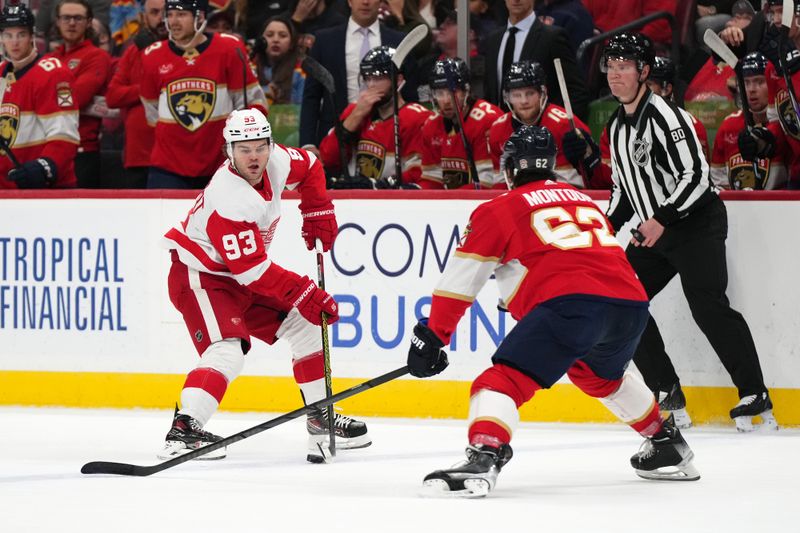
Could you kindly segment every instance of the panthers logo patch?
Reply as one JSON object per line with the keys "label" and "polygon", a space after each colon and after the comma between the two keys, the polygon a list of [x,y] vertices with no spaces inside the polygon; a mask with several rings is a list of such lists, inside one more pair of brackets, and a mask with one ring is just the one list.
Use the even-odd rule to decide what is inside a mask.
{"label": "panthers logo patch", "polygon": [[800,141],[800,126],[798,126],[797,118],[792,105],[788,92],[784,89],[780,89],[775,96],[775,105],[779,120],[786,134],[795,139]]}
{"label": "panthers logo patch", "polygon": [[[20,115],[18,106],[7,103],[0,106],[0,135],[8,146],[10,147],[14,145],[17,135],[19,124]],[[4,150],[0,149],[0,154],[5,154]]]}
{"label": "panthers logo patch", "polygon": [[465,159],[457,158],[450,158],[442,157],[441,164],[443,183],[446,189],[456,189],[468,183],[470,179],[470,172],[468,164]]}
{"label": "panthers logo patch", "polygon": [[167,100],[170,111],[177,122],[189,131],[195,131],[208,121],[212,114],[214,108],[216,95],[216,83],[210,80],[198,78],[185,78],[171,82],[167,86]]}
{"label": "panthers logo patch", "polygon": [[753,170],[753,166],[752,162],[743,160],[739,154],[730,159],[729,164],[730,170],[729,177],[731,188],[735,190],[762,190],[764,187],[764,177],[769,176],[770,166],[770,159],[760,159],[758,162],[759,173],[762,178],[758,180]]}
{"label": "panthers logo patch", "polygon": [[361,140],[357,146],[357,151],[356,160],[359,174],[365,177],[376,180],[382,177],[386,154],[386,149],[381,145],[373,141],[365,140]]}

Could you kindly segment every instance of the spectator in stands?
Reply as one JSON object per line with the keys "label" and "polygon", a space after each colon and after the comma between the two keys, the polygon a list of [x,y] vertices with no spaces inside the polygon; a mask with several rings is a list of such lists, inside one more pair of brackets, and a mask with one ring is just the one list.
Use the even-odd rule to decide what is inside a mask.
{"label": "spectator in stands", "polygon": [[[337,124],[322,141],[320,147],[321,159],[326,169],[339,178],[333,182],[333,187],[342,189],[361,188],[401,188],[420,189],[422,141],[421,130],[432,113],[418,103],[406,103],[399,93],[392,94],[392,78],[394,49],[381,45],[367,53],[360,63],[360,73],[363,89],[356,103],[348,105]],[[400,148],[401,157],[399,174],[395,159],[397,150],[394,135],[394,98],[397,98]],[[398,84],[403,82],[403,74],[398,73]],[[343,165],[349,168],[344,172]]]}
{"label": "spectator in stands", "polygon": [[[507,185],[500,164],[500,159],[507,141],[522,125],[546,127],[552,134],[557,148],[557,156],[554,170],[560,180],[579,188],[606,189],[611,188],[611,182],[601,183],[592,183],[584,178],[591,176],[584,171],[580,157],[575,159],[575,165],[566,157],[563,142],[566,133],[572,131],[565,108],[548,102],[548,94],[545,71],[539,63],[527,61],[513,63],[504,77],[504,99],[511,110],[493,123],[489,131],[489,143],[495,175],[495,187],[506,189]],[[589,127],[578,118],[574,118],[575,126],[580,130],[580,134],[589,137]]]}
{"label": "spectator in stands", "polygon": [[[399,31],[403,33],[408,33],[416,27],[420,25],[427,24],[421,16],[419,10],[416,0],[382,0],[379,12],[379,20],[388,27]],[[415,57],[421,57],[430,51],[432,43],[431,33],[429,32],[425,39],[414,49],[413,53]]]}
{"label": "spectator in stands", "polygon": [[266,113],[266,101],[262,90],[246,61],[246,51],[240,38],[226,34],[203,33],[207,3],[203,0],[167,0],[166,6],[169,40],[155,42],[144,50],[140,91],[148,123],[155,128],[155,140],[148,175],[148,188],[204,188],[225,157],[219,148],[219,139],[229,110],[247,107],[256,107]]}
{"label": "spectator in stands", "polygon": [[[317,152],[317,147],[322,138],[334,124],[336,119],[344,110],[347,104],[356,101],[360,93],[358,82],[360,61],[368,51],[380,45],[395,47],[402,41],[403,34],[382,25],[378,20],[379,0],[349,0],[351,15],[347,23],[318,32],[315,42],[309,54],[334,75],[335,85],[333,108],[323,93],[323,86],[309,76],[306,80],[301,111],[299,142],[302,147]],[[413,87],[405,87],[404,96],[408,99],[408,91],[414,91]]]}
{"label": "spectator in stands", "polygon": [[300,52],[295,28],[291,21],[283,15],[279,15],[269,18],[262,34],[262,46],[253,50],[252,58],[256,66],[257,77],[267,99],[268,104],[298,104],[302,102],[304,82],[306,76],[301,66],[304,55]]}
{"label": "spectator in stands", "polygon": [[[728,21],[732,18],[731,14],[734,0],[697,0],[697,4],[696,8],[697,16],[695,23],[695,33],[700,46],[704,46],[703,37],[706,30],[710,29],[716,33],[720,32],[725,26]],[[752,11],[752,7],[747,0],[740,0],[748,5]]]}
{"label": "spectator in stands", "polygon": [[235,13],[232,7],[229,7],[225,9],[216,9],[209,14],[206,30],[212,33],[224,33],[233,34],[235,27]]}
{"label": "spectator in stands", "polygon": [[241,12],[243,16],[243,23],[245,36],[247,40],[254,40],[258,38],[266,20],[272,17],[286,12],[293,0],[238,0],[237,6],[237,10]]}
{"label": "spectator in stands", "polygon": [[56,8],[57,26],[63,43],[47,56],[59,59],[61,63],[69,68],[73,75],[72,95],[80,112],[79,128],[80,136],[80,144],[75,161],[75,172],[77,179],[77,186],[81,188],[99,188],[102,175],[100,152],[100,129],[103,116],[96,111],[95,104],[103,106],[99,101],[104,94],[111,74],[111,56],[92,42],[94,35],[91,25],[93,16],[92,7],[86,0],[60,0]]}
{"label": "spectator in stands", "polygon": [[[610,31],[648,15],[656,12],[665,11],[675,16],[677,0],[582,0],[592,17],[599,33]],[[658,49],[667,50],[672,40],[672,32],[668,20],[660,19],[644,26],[641,30],[637,30],[651,39]]]}
{"label": "spectator in stands", "polygon": [[[487,101],[476,98],[471,94],[470,73],[467,64],[460,58],[448,58],[436,62],[429,78],[435,104],[439,113],[426,122],[422,130],[422,178],[420,182],[421,188],[442,189],[454,189],[491,188],[495,181],[487,134],[488,129],[502,114],[501,109]],[[463,123],[463,137],[461,133],[460,123]]]}
{"label": "spectator in stands", "polygon": [[289,9],[284,14],[290,16],[292,22],[297,29],[297,33],[304,36],[307,40],[305,44],[308,50],[312,46],[315,34],[322,29],[329,28],[343,24],[347,22],[347,17],[333,7],[333,0],[292,0],[289,5]]}
{"label": "spectator in stands", "polygon": [[[742,59],[741,65],[747,101],[755,126],[749,131],[745,126],[745,118],[742,110],[736,111],[725,118],[717,132],[711,162],[711,178],[717,186],[740,190],[777,189],[785,187],[787,176],[786,160],[788,147],[780,124],[776,121],[768,121],[767,115],[768,99],[768,89],[766,76],[767,60],[760,52],[753,52]],[[754,172],[753,162],[757,162],[758,176]]]}
{"label": "spectator in stands", "polygon": [[491,8],[492,6],[488,0],[470,0],[469,5],[470,12],[473,16],[470,19],[470,28],[475,34],[477,41],[478,53],[482,55],[486,53],[486,38],[504,26],[506,16],[503,20],[498,20],[495,13]]}
{"label": "spectator in stands", "polygon": [[565,29],[575,50],[577,50],[583,41],[592,37],[594,32],[594,23],[591,15],[580,0],[536,0],[535,11],[540,20],[546,24],[558,26]]}
{"label": "spectator in stands", "polygon": [[[436,61],[447,58],[456,58],[458,54],[457,44],[458,36],[457,12],[454,10],[447,13],[437,29],[433,31],[434,46],[430,53],[421,58],[418,62],[418,71],[424,73],[419,88],[420,99],[426,101],[432,101],[431,92],[428,82],[427,73],[431,72]],[[480,87],[482,83],[482,77],[475,67],[478,50],[477,40],[474,29],[476,17],[470,13],[470,59],[474,66],[470,70],[470,87]]]}
{"label": "spectator in stands", "polygon": [[0,13],[0,36],[3,47],[4,60],[0,65],[0,93],[4,98],[0,113],[0,188],[39,189],[53,187],[74,187],[76,182],[74,171],[74,159],[79,142],[78,115],[71,89],[71,76],[68,69],[56,58],[41,58],[35,50],[33,32],[35,19],[30,9],[23,5],[8,6],[7,2]]}
{"label": "spectator in stands", "polygon": [[563,99],[557,80],[553,60],[557,58],[561,60],[574,113],[583,119],[587,117],[589,98],[582,73],[577,64],[575,52],[564,29],[546,25],[537,19],[533,7],[533,0],[505,0],[509,15],[506,28],[493,34],[487,38],[486,54],[486,68],[484,94],[485,99],[494,104],[502,105],[502,82],[504,73],[510,68],[511,63],[527,59],[541,64],[545,70],[548,82],[548,93],[553,103],[563,106]]}
{"label": "spectator in stands", "polygon": [[140,99],[140,85],[143,74],[142,60],[144,51],[150,44],[167,38],[167,30],[164,22],[165,8],[165,0],[145,0],[143,8],[139,30],[132,39],[132,45],[128,46],[118,64],[117,70],[109,84],[106,96],[107,104],[111,107],[121,109],[124,117],[125,129],[124,165],[125,171],[124,178],[113,186],[117,188],[145,188],[147,184],[147,177],[155,129],[147,124],[144,108]]}

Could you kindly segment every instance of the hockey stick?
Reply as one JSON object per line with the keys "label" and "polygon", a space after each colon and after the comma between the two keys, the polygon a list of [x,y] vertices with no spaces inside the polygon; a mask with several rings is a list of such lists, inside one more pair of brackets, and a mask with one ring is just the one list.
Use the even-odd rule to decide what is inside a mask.
{"label": "hockey stick", "polygon": [[84,474],[109,474],[144,477],[160,472],[247,438],[297,418],[351,397],[367,390],[401,377],[409,372],[408,365],[397,369],[362,383],[332,396],[310,404],[225,438],[215,443],[207,445],[170,460],[151,466],[141,466],[131,464],[99,461],[86,463],[80,471]]}
{"label": "hockey stick", "polygon": [[[332,383],[330,359],[330,354],[327,317],[323,312],[321,315],[321,336],[323,355],[325,386],[326,398],[332,397]],[[318,285],[320,289],[325,290],[324,261],[322,241],[318,238],[315,243],[318,278]],[[336,455],[335,439],[334,416],[333,403],[327,406],[329,437],[329,450],[332,457]]]}
{"label": "hockey stick", "polygon": [[[571,102],[568,91],[560,58],[554,58],[554,65],[560,90],[564,104],[564,106],[571,129],[576,132],[579,137],[583,138],[583,133],[576,128],[574,118]],[[583,163],[581,162],[579,165],[578,171],[582,179],[585,188],[589,189],[589,183]]]}
{"label": "hockey stick", "polygon": [[236,49],[236,53],[240,60],[242,64],[243,70],[243,89],[242,87],[244,109],[248,109],[247,82],[247,71],[248,67],[247,65],[247,61],[241,49],[237,47]]}
{"label": "hockey stick", "polygon": [[427,35],[429,30],[427,24],[420,24],[410,31],[398,45],[392,58],[393,67],[391,80],[392,84],[394,122],[393,127],[395,150],[395,170],[397,183],[402,183],[402,167],[400,151],[401,147],[399,116],[398,74],[400,73],[402,64],[407,56]]}
{"label": "hockey stick", "polygon": [[785,44],[789,39],[788,35],[794,20],[794,0],[783,0],[783,7],[781,23],[781,38],[778,42],[778,53],[779,63],[793,109],[800,125],[800,106],[797,99],[796,94],[791,76],[788,72],[785,54],[786,49]]}
{"label": "hockey stick", "polygon": [[460,137],[465,150],[471,176],[471,180],[476,190],[480,190],[480,182],[471,147],[467,139],[465,134],[461,108],[455,95],[456,85],[455,73],[453,72],[451,63],[447,62],[444,66],[449,90],[455,109]]}
{"label": "hockey stick", "polygon": [[11,148],[7,139],[1,136],[0,137],[0,149],[11,161],[16,168],[20,168],[21,164],[13,152]]}
{"label": "hockey stick", "polygon": [[[707,29],[703,37],[704,43],[726,63],[733,69],[736,75],[737,83],[748,134],[752,131],[754,121],[746,95],[743,75],[741,68],[737,69],[738,58],[713,30]],[[760,184],[764,182],[759,170],[757,160],[752,162],[755,180]]]}
{"label": "hockey stick", "polygon": [[[303,59],[302,66],[303,71],[317,82],[323,87],[325,96],[335,115],[335,104],[334,100],[335,88],[335,83],[332,74],[316,60],[312,56],[307,56]],[[337,135],[337,141],[339,149],[339,154],[341,170],[340,179],[350,180],[347,157],[342,137]],[[334,121],[338,120],[335,116]]]}

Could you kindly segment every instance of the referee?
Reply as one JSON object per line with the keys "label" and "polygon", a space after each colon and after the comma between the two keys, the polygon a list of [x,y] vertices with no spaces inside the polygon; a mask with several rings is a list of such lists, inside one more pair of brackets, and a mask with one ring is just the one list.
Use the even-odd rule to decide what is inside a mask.
{"label": "referee", "polygon": [[[650,91],[645,84],[655,59],[651,41],[645,35],[624,33],[611,38],[601,58],[601,70],[606,73],[611,92],[621,105],[610,119],[607,127],[610,143],[613,186],[607,215],[616,232],[636,214],[642,222],[625,250],[651,301],[677,273],[694,319],[708,339],[738,390],[740,402],[729,412],[740,431],[753,430],[752,416],[761,415],[766,427],[776,427],[755,346],[748,326],[741,314],[731,308],[726,294],[727,276],[726,256],[727,218],[726,209],[710,179],[709,167],[688,113]],[[651,315],[633,359],[663,409],[674,413],[679,427],[690,427],[691,421],[685,409],[685,400],[677,374],[667,354],[657,326]]]}

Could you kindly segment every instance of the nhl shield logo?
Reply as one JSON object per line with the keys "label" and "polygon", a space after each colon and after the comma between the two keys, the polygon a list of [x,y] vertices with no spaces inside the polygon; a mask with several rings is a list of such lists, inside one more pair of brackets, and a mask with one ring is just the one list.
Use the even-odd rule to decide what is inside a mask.
{"label": "nhl shield logo", "polygon": [[[8,146],[10,147],[14,145],[17,135],[20,115],[18,106],[7,103],[0,106],[0,135]],[[4,150],[0,149],[0,154],[5,154]]]}
{"label": "nhl shield logo", "polygon": [[636,139],[633,143],[633,152],[632,156],[635,164],[641,167],[645,167],[649,162],[649,154],[650,144],[647,140],[641,139]]}
{"label": "nhl shield logo", "polygon": [[216,95],[216,83],[210,80],[198,78],[186,78],[170,82],[167,86],[167,100],[170,111],[176,121],[189,131],[195,131],[208,121],[212,114],[214,108]]}
{"label": "nhl shield logo", "polygon": [[376,180],[381,178],[385,161],[386,151],[383,146],[373,141],[366,140],[362,140],[358,143],[356,159],[359,174],[365,177]]}

